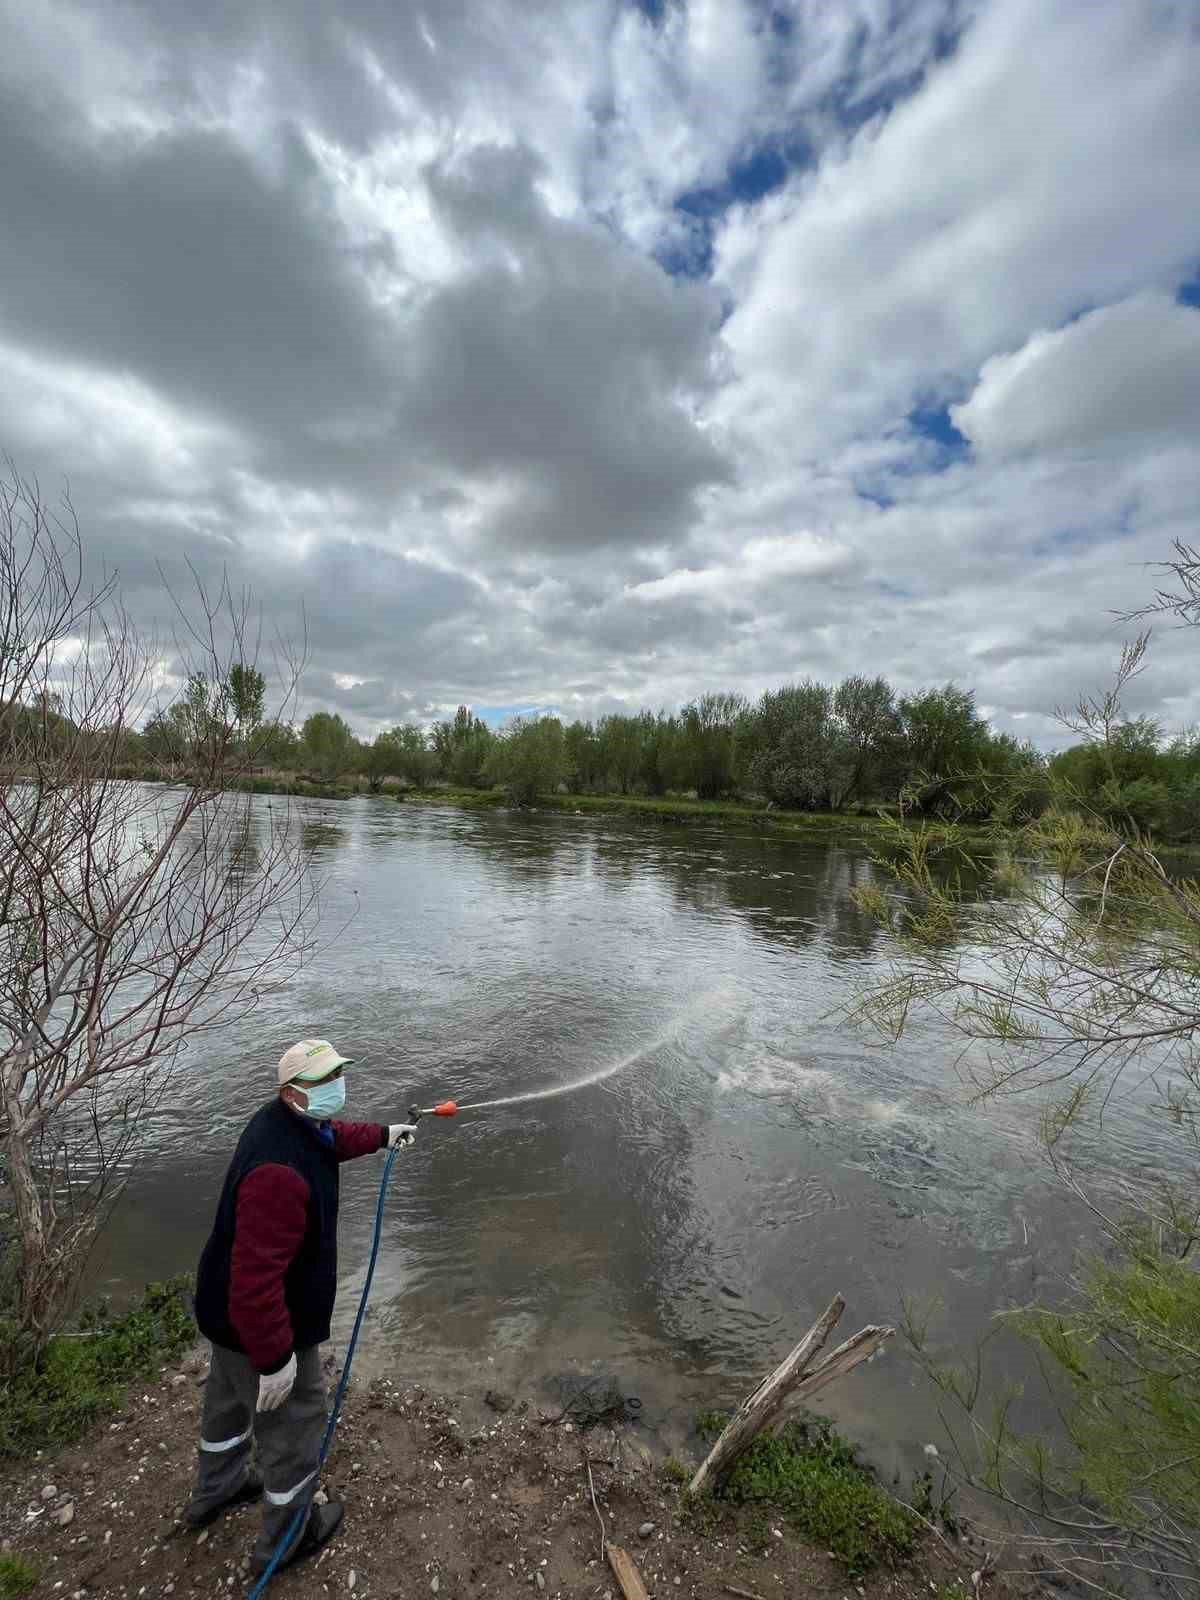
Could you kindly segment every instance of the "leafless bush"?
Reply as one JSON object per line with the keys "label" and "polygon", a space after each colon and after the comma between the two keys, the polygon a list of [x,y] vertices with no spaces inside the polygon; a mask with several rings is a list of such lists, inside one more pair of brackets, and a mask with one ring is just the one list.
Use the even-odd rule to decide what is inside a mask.
{"label": "leafless bush", "polygon": [[[7,1324],[0,1369],[36,1355],[71,1305],[81,1264],[150,1109],[165,1091],[179,1052],[253,1007],[264,986],[280,981],[303,956],[313,899],[297,832],[284,810],[255,814],[232,786],[255,755],[227,686],[234,667],[247,669],[251,611],[222,580],[214,593],[193,574],[190,601],[177,604],[185,648],[171,657],[186,680],[187,738],[171,788],[131,784],[114,776],[123,748],[161,680],[164,658],[124,611],[115,582],[88,587],[80,535],[69,501],[53,514],[37,489],[10,470],[0,487],[0,1172],[9,1202],[0,1223],[6,1285],[0,1316]],[[300,663],[282,652],[282,694],[293,692]]]}

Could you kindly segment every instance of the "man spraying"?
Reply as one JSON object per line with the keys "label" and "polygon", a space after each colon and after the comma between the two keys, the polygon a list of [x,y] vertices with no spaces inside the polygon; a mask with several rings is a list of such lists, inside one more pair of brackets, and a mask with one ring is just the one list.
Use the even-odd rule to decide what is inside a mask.
{"label": "man spraying", "polygon": [[[345,1104],[344,1069],[352,1063],[323,1039],[304,1039],[290,1048],[278,1063],[278,1094],[251,1118],[239,1140],[221,1192],[213,1228],[199,1262],[195,1310],[200,1330],[213,1344],[203,1407],[197,1484],[183,1517],[192,1528],[206,1527],[226,1508],[264,1497],[263,1521],[251,1564],[261,1574],[299,1509],[308,1510],[279,1568],[314,1553],[334,1535],[344,1515],[340,1502],[313,1507],[327,1409],[318,1348],[329,1336],[337,1282],[337,1224],[340,1162],[413,1142],[414,1125],[332,1121]],[[249,1456],[256,1438],[263,1477],[252,1468]]]}

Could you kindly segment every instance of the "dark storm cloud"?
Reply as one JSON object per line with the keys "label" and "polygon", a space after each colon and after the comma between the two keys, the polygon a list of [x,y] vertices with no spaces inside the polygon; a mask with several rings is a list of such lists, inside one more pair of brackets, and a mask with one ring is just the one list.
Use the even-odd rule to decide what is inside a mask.
{"label": "dark storm cloud", "polygon": [[339,247],[311,158],[298,135],[289,135],[279,178],[270,182],[225,133],[184,129],[143,140],[59,138],[42,109],[11,95],[0,100],[0,215],[0,327],[41,351],[136,375],[176,401],[245,429],[252,446],[284,454],[283,443],[324,418],[386,396],[394,342],[370,311],[347,250]]}
{"label": "dark storm cloud", "polygon": [[0,169],[0,330],[16,331],[39,351],[133,373],[176,402],[237,429],[247,461],[295,483],[350,485],[385,509],[392,494],[430,480],[445,497],[464,475],[513,485],[505,513],[482,534],[524,546],[579,546],[669,539],[688,521],[695,489],[728,474],[727,467],[690,412],[710,386],[716,299],[699,288],[676,285],[598,226],[553,218],[535,189],[536,162],[519,150],[486,150],[430,180],[433,201],[474,262],[404,318],[371,305],[357,254],[340,234],[319,170],[299,133],[289,129],[274,173],[252,163],[225,133],[186,129],[143,140],[59,138],[38,109],[14,96],[0,106],[0,140],[9,158]]}
{"label": "dark storm cloud", "polygon": [[430,173],[432,201],[476,264],[433,296],[413,329],[409,417],[423,440],[453,468],[471,475],[516,475],[518,494],[496,530],[510,544],[571,547],[671,542],[694,513],[693,496],[702,485],[729,478],[729,465],[697,424],[691,410],[716,384],[713,341],[720,307],[709,289],[670,281],[657,267],[624,249],[600,226],[552,217],[534,189],[539,166],[526,151],[485,148],[453,169]]}

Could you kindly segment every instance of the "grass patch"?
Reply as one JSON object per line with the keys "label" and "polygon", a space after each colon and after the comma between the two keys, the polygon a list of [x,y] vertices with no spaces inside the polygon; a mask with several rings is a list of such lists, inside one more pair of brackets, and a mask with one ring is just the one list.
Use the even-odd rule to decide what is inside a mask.
{"label": "grass patch", "polygon": [[512,804],[506,790],[500,789],[473,789],[439,788],[427,789],[409,788],[393,792],[396,802],[423,805],[447,805],[465,809],[487,809],[503,807]]}
{"label": "grass patch", "polygon": [[33,1588],[38,1580],[38,1572],[20,1556],[11,1554],[0,1554],[0,1600],[17,1600]]}
{"label": "grass patch", "polygon": [[683,1485],[688,1483],[693,1475],[693,1471],[684,1463],[674,1456],[667,1458],[662,1464],[661,1473],[664,1480],[668,1483],[676,1485]]}
{"label": "grass patch", "polygon": [[153,1374],[163,1362],[175,1358],[194,1341],[197,1332],[184,1296],[185,1279],[149,1285],[140,1301],[126,1313],[116,1318],[103,1306],[85,1314],[76,1333],[53,1338],[38,1366],[18,1373],[0,1385],[0,1458],[24,1456],[35,1450],[65,1444],[77,1439],[99,1418],[121,1406],[129,1382]]}
{"label": "grass patch", "polygon": [[[775,1435],[761,1436],[741,1458],[723,1487],[722,1497],[730,1505],[774,1509],[809,1542],[832,1553],[851,1577],[860,1576],[881,1562],[893,1562],[911,1553],[918,1525],[915,1519],[882,1491],[852,1449],[826,1422],[804,1420],[786,1425]],[[728,1419],[710,1412],[698,1420],[700,1432],[713,1437]]]}

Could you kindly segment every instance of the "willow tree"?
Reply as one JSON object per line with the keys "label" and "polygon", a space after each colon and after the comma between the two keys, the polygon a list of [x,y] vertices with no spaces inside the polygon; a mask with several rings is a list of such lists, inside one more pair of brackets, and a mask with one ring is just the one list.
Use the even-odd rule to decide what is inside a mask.
{"label": "willow tree", "polygon": [[254,760],[225,687],[231,662],[246,662],[247,613],[222,580],[214,593],[197,582],[191,606],[178,606],[173,656],[184,711],[176,783],[167,790],[121,781],[116,768],[129,731],[144,715],[164,658],[124,612],[115,582],[88,588],[81,536],[69,504],[52,514],[35,486],[11,474],[0,486],[0,1182],[0,1371],[36,1356],[69,1309],[87,1249],[181,1051],[252,1008],[266,985],[280,981],[301,955],[311,896],[298,843],[282,810],[258,815],[230,788],[243,761]]}
{"label": "willow tree", "polygon": [[[977,1362],[970,1370],[936,1360],[922,1331],[913,1339],[930,1375],[963,1414],[952,1427],[952,1471],[1004,1498],[1037,1546],[1036,1559],[1106,1589],[1135,1569],[1179,1588],[1200,1586],[1200,1016],[1200,885],[1168,869],[1152,838],[1119,817],[1100,815],[1062,785],[1051,808],[1022,829],[999,832],[982,847],[951,828],[896,829],[882,858],[891,885],[858,891],[858,903],[896,934],[901,952],[887,980],[860,996],[856,1014],[896,1037],[920,1017],[935,1016],[961,1036],[969,1088],[980,1097],[1034,1093],[1039,1097],[1047,1158],[1100,1228],[1102,1245],[1083,1254],[1063,1299],[1008,1309],[1009,1325],[1034,1344],[1049,1380],[1048,1431],[1036,1436],[1014,1428],[1007,1404],[992,1405]],[[1075,1134],[1103,1141],[1113,1095],[1135,1073],[1174,1144],[1170,1168],[1104,1196],[1084,1185],[1072,1161]],[[1124,736],[1124,690],[1147,665],[1148,632],[1126,645],[1111,689],[1058,714],[1076,736],[1100,752]],[[1200,614],[1200,552],[1179,544],[1169,568],[1173,581],[1148,608],[1193,625]]]}

